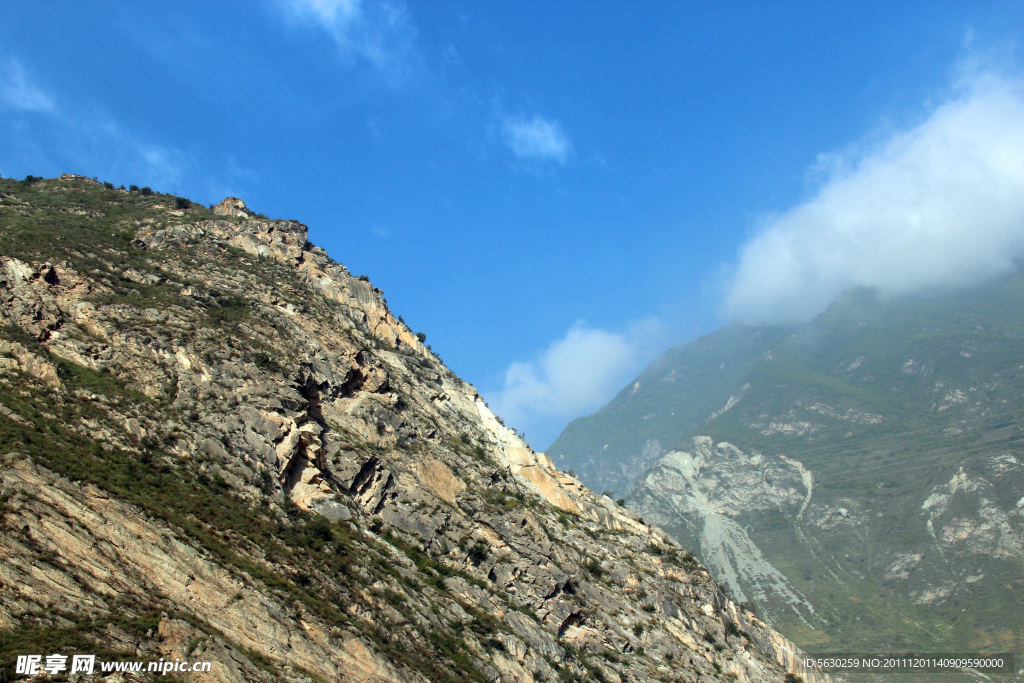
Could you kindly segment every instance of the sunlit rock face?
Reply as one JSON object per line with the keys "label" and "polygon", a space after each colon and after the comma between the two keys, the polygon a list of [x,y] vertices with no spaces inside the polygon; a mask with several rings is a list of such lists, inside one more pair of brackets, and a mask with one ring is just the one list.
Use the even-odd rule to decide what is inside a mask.
{"label": "sunlit rock face", "polygon": [[714,444],[708,436],[693,439],[691,451],[674,451],[661,458],[645,478],[638,494],[636,508],[657,523],[677,524],[681,517],[696,524],[694,532],[703,559],[713,574],[733,587],[737,599],[745,601],[751,598],[762,601],[770,596],[781,599],[804,619],[814,619],[814,609],[785,576],[764,557],[756,543],[736,520],[744,514],[783,509],[801,517],[813,493],[812,479],[800,464],[785,458],[769,458],[760,454],[749,455],[728,443]]}
{"label": "sunlit rock face", "polygon": [[[382,292],[311,245],[300,222],[264,220],[231,197],[212,211],[165,195],[110,191],[81,177],[33,182],[0,181],[4,222],[0,222],[0,428],[4,429],[0,465],[0,627],[7,643],[44,641],[56,651],[103,652],[128,659],[207,660],[214,663],[206,678],[224,681],[664,681],[782,681],[787,670],[802,671],[790,643],[722,593],[701,564],[649,520],[588,489],[496,419],[475,389],[455,376],[388,307]],[[0,667],[14,663],[14,650],[0,652]]]}
{"label": "sunlit rock face", "polygon": [[249,217],[251,212],[247,208],[245,202],[238,198],[234,197],[227,197],[213,208],[213,213],[217,215]]}

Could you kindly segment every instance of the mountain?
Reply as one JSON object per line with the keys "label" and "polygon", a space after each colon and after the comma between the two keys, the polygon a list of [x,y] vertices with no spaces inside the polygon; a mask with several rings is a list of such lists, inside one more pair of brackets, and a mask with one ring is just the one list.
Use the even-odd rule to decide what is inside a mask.
{"label": "mountain", "polygon": [[597,414],[574,421],[548,450],[559,466],[574,469],[589,486],[629,491],[628,504],[693,550],[739,601],[757,604],[768,621],[809,651],[1024,651],[1024,276],[1019,272],[971,291],[886,301],[870,290],[850,290],[810,324],[788,328],[730,326],[666,353]]}
{"label": "mountain", "polygon": [[781,682],[791,670],[814,682],[828,678],[802,669],[794,645],[725,595],[691,554],[638,514],[594,493],[528,446],[493,415],[474,388],[454,375],[388,307],[383,292],[308,242],[305,225],[256,215],[234,197],[210,209],[178,197],[68,176],[0,181],[0,681],[14,680],[18,656],[91,653],[103,661],[209,661],[212,671],[187,674],[194,681],[713,681]]}
{"label": "mountain", "polygon": [[734,324],[693,342],[671,349],[647,368],[609,403],[595,414],[573,420],[548,449],[550,455],[572,469],[594,489],[625,495],[648,468],[690,429],[704,423],[714,411],[730,404],[742,388],[746,376],[775,344],[782,330],[777,328],[751,328]]}

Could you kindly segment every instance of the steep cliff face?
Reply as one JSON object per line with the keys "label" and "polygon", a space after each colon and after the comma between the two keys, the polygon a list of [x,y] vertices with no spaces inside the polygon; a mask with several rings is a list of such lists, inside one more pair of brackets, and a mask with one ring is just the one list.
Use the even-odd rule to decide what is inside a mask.
{"label": "steep cliff face", "polygon": [[644,479],[634,498],[636,508],[660,524],[668,524],[694,548],[699,548],[702,559],[718,578],[732,587],[739,601],[753,600],[763,605],[769,601],[785,603],[803,622],[820,624],[813,606],[764,555],[742,519],[749,516],[770,515],[782,510],[798,520],[805,514],[813,489],[811,476],[800,464],[787,458],[772,458],[759,454],[749,455],[728,443],[714,444],[709,437],[696,437],[689,451],[673,451],[661,458]]}
{"label": "steep cliff face", "polygon": [[189,676],[227,681],[702,680],[781,681],[787,668],[798,669],[791,644],[721,593],[705,569],[671,538],[636,514],[592,492],[530,448],[492,414],[476,391],[448,370],[388,308],[382,292],[311,245],[301,223],[258,219],[236,201],[217,213],[163,195],[141,196],[67,176],[30,184],[0,180],[0,317],[4,326],[0,341],[0,663],[7,678],[15,654],[85,651],[113,657],[213,660],[213,672]]}

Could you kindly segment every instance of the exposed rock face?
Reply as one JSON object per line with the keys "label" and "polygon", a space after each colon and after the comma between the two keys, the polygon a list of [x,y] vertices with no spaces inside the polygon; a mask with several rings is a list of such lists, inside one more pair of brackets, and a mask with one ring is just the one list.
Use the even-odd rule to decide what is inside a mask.
{"label": "exposed rock face", "polygon": [[235,216],[247,218],[252,214],[247,208],[245,203],[241,199],[233,197],[227,197],[213,208],[213,213],[217,215]]}
{"label": "exposed rock face", "polygon": [[[665,533],[562,472],[497,420],[473,387],[456,377],[389,311],[381,293],[307,242],[305,225],[287,221],[250,220],[241,203],[222,205],[224,211],[175,215],[173,197],[125,195],[67,177],[26,186],[4,180],[3,191],[17,194],[36,230],[1,257],[0,426],[3,430],[0,512],[0,625],[17,651],[0,653],[6,666],[40,633],[57,647],[100,650],[124,657],[208,659],[216,663],[207,678],[224,681],[572,681],[781,681],[787,668],[799,671],[791,644],[722,594],[703,567]],[[88,212],[54,220],[69,195]]]}
{"label": "exposed rock face", "polygon": [[746,376],[771,350],[775,342],[771,329],[751,330],[739,325],[730,325],[710,335],[669,350],[620,391],[610,403],[592,415],[572,421],[547,451],[563,468],[572,468],[593,489],[614,491],[624,497],[660,456],[674,448],[687,431],[713,417],[728,413],[743,401],[748,389]]}
{"label": "exposed rock face", "polygon": [[802,515],[813,493],[813,481],[800,464],[786,458],[770,458],[760,454],[748,455],[728,443],[715,444],[708,436],[693,439],[691,451],[674,451],[664,456],[646,476],[636,496],[636,508],[657,523],[677,528],[682,518],[692,525],[684,537],[694,545],[715,576],[732,587],[737,598],[742,601],[753,599],[763,603],[770,597],[784,602],[803,620],[818,623],[814,608],[792,584],[789,579],[766,559],[743,525],[736,521],[742,514],[786,510],[798,517]]}

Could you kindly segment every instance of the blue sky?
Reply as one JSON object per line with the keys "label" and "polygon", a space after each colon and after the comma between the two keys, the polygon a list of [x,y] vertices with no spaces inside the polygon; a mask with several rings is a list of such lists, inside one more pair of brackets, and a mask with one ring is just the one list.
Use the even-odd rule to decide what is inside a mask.
{"label": "blue sky", "polygon": [[310,238],[357,274],[368,273],[395,310],[536,447],[546,447],[569,419],[597,409],[659,352],[733,320],[800,320],[813,315],[844,287],[865,283],[898,293],[929,287],[962,287],[1001,271],[1024,253],[1024,150],[1021,69],[1024,5],[1018,2],[496,2],[285,0],[278,2],[91,2],[5,3],[0,25],[0,171],[5,177],[73,172],[179,194],[207,204],[238,195],[256,211],[309,224]]}

